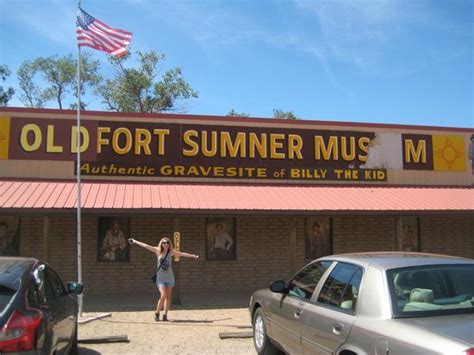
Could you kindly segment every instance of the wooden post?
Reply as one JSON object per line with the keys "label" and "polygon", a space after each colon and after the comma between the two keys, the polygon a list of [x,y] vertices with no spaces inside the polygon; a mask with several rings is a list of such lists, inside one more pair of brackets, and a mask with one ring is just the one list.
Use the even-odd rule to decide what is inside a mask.
{"label": "wooden post", "polygon": [[50,217],[48,216],[44,216],[43,221],[43,260],[47,262],[50,262]]}
{"label": "wooden post", "polygon": [[291,272],[292,274],[296,272],[297,264],[297,231],[296,229],[297,221],[295,217],[290,217],[289,226],[289,235],[290,257],[290,262]]}
{"label": "wooden post", "polygon": [[[175,287],[173,288],[172,297],[172,304],[179,305],[181,304],[180,297],[180,265],[181,261],[177,262],[173,262],[173,268],[175,279]],[[180,232],[180,221],[179,217],[173,217],[173,235],[174,233],[175,232]],[[169,239],[173,240],[173,236]]]}

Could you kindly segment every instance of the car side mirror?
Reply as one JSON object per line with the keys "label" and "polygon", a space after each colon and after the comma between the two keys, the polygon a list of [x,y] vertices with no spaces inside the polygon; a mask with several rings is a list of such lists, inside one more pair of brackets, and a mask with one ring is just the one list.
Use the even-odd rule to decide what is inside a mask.
{"label": "car side mirror", "polygon": [[82,284],[81,283],[73,282],[68,282],[67,287],[67,288],[69,294],[74,294],[78,295],[82,293],[84,288]]}
{"label": "car side mirror", "polygon": [[271,291],[277,293],[287,293],[286,282],[282,280],[278,280],[271,283],[270,288]]}

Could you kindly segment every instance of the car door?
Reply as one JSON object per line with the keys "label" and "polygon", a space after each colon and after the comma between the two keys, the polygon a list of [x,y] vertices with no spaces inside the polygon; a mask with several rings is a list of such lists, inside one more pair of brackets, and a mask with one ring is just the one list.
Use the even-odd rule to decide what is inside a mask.
{"label": "car door", "polygon": [[302,352],[301,343],[301,327],[300,318],[305,311],[306,306],[311,298],[315,288],[320,279],[331,263],[326,260],[321,262],[314,262],[310,264],[297,273],[288,283],[288,293],[282,295],[278,302],[272,303],[271,332],[272,337],[290,354],[299,354]]}
{"label": "car door", "polygon": [[320,290],[306,306],[304,312],[301,317],[302,349],[304,354],[333,354],[339,346],[344,343],[350,332],[351,327],[355,320],[357,301],[363,270],[360,266],[346,263],[338,263],[330,272]]}
{"label": "car door", "polygon": [[54,298],[53,297],[52,289],[46,276],[45,268],[45,264],[40,264],[33,270],[32,277],[38,299],[39,307],[44,315],[45,329],[44,349],[42,350],[47,354],[53,352],[58,341],[57,336],[57,324],[55,317],[52,315],[56,312],[52,303]]}
{"label": "car door", "polygon": [[51,287],[51,293],[53,298],[51,303],[52,315],[55,321],[55,331],[57,338],[57,350],[60,351],[64,350],[69,344],[75,330],[75,323],[76,315],[74,314],[75,308],[72,300],[68,295],[64,286],[60,278],[54,270],[50,267],[46,265],[45,270],[48,285]]}

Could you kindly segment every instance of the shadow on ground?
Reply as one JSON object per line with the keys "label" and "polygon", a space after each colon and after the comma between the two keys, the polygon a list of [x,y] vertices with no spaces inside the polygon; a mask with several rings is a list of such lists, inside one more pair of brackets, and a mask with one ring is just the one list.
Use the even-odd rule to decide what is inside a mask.
{"label": "shadow on ground", "polygon": [[82,346],[79,346],[78,349],[78,354],[83,355],[94,355],[101,354],[101,353],[96,351],[92,349],[87,348]]}
{"label": "shadow on ground", "polygon": [[[158,293],[148,293],[144,294],[106,294],[84,295],[83,300],[83,312],[116,312],[139,311],[149,311],[155,309],[158,298]],[[251,291],[240,291],[238,292],[221,292],[185,294],[181,296],[180,304],[173,305],[173,309],[215,309],[238,308],[244,308],[248,307],[251,293]]]}

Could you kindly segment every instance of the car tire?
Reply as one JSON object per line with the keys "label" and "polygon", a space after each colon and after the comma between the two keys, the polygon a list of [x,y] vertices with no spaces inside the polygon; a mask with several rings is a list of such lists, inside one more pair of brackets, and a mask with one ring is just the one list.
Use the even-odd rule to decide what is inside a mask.
{"label": "car tire", "polygon": [[272,355],[281,353],[271,342],[267,334],[264,319],[262,308],[258,308],[254,313],[253,322],[253,335],[254,345],[256,350],[258,354],[263,355]]}

